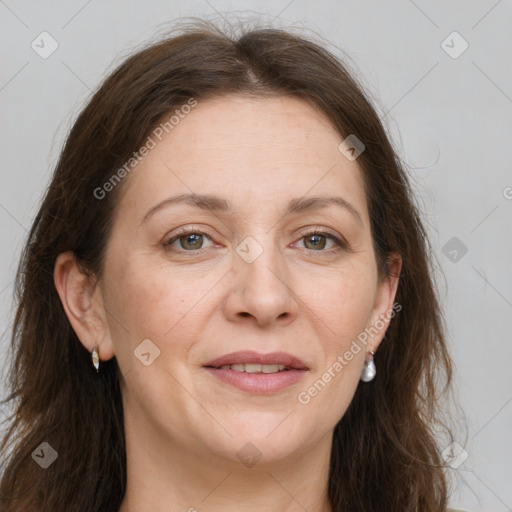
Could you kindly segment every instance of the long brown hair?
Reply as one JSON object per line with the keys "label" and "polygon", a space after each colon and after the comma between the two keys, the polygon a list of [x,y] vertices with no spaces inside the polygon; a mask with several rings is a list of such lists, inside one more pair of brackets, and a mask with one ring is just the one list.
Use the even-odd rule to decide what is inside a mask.
{"label": "long brown hair", "polygon": [[[23,251],[15,282],[16,311],[11,340],[10,394],[4,402],[12,402],[13,412],[1,447],[6,459],[0,484],[0,510],[7,512],[74,510],[86,512],[119,510],[126,488],[126,461],[122,405],[117,360],[104,361],[99,376],[91,365],[90,356],[70,326],[52,279],[57,255],[72,250],[85,271],[100,279],[113,215],[124,182],[100,199],[96,192],[138,150],[161,119],[193,98],[200,101],[226,94],[291,95],[302,99],[325,114],[344,138],[353,133],[366,147],[358,159],[364,178],[373,241],[380,277],[386,277],[388,255],[397,251],[403,260],[396,301],[404,307],[393,319],[375,357],[379,376],[372,382],[359,386],[349,407],[335,428],[330,462],[329,495],[334,512],[401,511],[444,512],[447,502],[447,484],[441,455],[436,443],[435,429],[443,427],[438,410],[439,393],[448,391],[452,372],[432,270],[431,253],[406,172],[373,106],[348,68],[322,45],[288,31],[269,28],[247,29],[238,37],[232,37],[212,23],[199,20],[180,28],[181,32],[140,50],[119,66],[104,82],[79,115],[70,132]],[[33,453],[45,441],[58,453],[58,461],[45,470],[33,461]]]}

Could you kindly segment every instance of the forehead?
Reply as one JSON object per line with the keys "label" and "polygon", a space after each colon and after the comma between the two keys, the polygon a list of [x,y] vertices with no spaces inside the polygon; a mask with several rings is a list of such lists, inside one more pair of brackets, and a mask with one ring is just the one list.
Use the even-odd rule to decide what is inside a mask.
{"label": "forehead", "polygon": [[[173,130],[175,143],[178,144],[186,139],[190,144],[199,144],[206,150],[212,151],[220,149],[228,153],[239,152],[251,152],[258,160],[278,155],[277,148],[292,157],[294,150],[303,157],[306,151],[315,159],[319,156],[310,151],[316,146],[329,143],[325,137],[328,132],[331,139],[337,139],[339,136],[327,117],[304,101],[290,96],[259,98],[231,95],[200,102]],[[260,152],[262,146],[268,150],[264,153]]]}
{"label": "forehead", "polygon": [[[240,96],[225,96],[200,102],[186,114],[182,114],[172,126],[138,164],[129,179],[121,204],[135,212],[177,193],[213,194],[228,197],[238,210],[248,207],[271,208],[300,196],[341,193],[358,206],[365,217],[365,199],[361,172],[356,162],[347,160],[337,148],[342,138],[326,116],[302,100],[293,97],[251,98]],[[163,123],[171,116],[164,116]]]}

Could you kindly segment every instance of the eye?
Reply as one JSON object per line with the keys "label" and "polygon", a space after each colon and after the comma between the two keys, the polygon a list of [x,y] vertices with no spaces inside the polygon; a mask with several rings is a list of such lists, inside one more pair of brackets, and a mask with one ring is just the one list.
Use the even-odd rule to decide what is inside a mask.
{"label": "eye", "polygon": [[[317,229],[303,232],[301,240],[305,240],[305,248],[313,252],[328,253],[333,253],[343,249],[348,249],[348,244],[343,240],[328,232]],[[200,230],[192,228],[185,228],[164,242],[163,244],[165,248],[170,248],[178,252],[198,252],[202,249],[206,249],[203,245],[205,237],[211,241],[210,236]],[[329,240],[333,245],[326,250]],[[179,243],[179,248],[173,245],[177,242]]]}
{"label": "eye", "polygon": [[175,242],[179,242],[180,247],[174,247],[175,250],[189,252],[196,252],[201,249],[203,249],[202,245],[205,237],[209,239],[211,238],[205,233],[196,229],[191,228],[187,228],[182,230],[171,238],[165,241],[163,244],[165,248],[172,246]]}
{"label": "eye", "polygon": [[[347,247],[347,243],[329,232],[322,231],[317,229],[313,229],[302,234],[301,240],[305,240],[306,249],[310,249],[314,252],[320,252],[331,253]],[[333,245],[328,250],[324,250],[329,239]]]}

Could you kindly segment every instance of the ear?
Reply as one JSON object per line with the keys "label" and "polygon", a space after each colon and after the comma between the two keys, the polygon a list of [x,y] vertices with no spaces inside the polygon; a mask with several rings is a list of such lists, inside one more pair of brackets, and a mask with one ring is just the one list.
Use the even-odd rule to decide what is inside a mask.
{"label": "ear", "polygon": [[78,338],[87,350],[91,353],[94,347],[98,347],[100,359],[107,360],[115,355],[113,349],[100,287],[96,286],[97,282],[95,277],[86,273],[77,261],[74,252],[59,253],[54,268],[54,283],[69,321]]}
{"label": "ear", "polygon": [[395,298],[402,266],[402,257],[397,253],[392,253],[387,259],[388,274],[382,278],[378,284],[375,297],[374,306],[371,317],[371,323],[368,328],[370,332],[370,336],[368,342],[368,350],[375,352],[383,339],[391,320],[397,312],[402,309],[402,305],[395,303]]}

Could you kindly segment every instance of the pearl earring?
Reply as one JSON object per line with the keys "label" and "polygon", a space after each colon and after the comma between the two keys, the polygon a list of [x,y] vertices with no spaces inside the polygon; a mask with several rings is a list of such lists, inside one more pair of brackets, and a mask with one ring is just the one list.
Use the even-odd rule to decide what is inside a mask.
{"label": "pearl earring", "polygon": [[100,362],[99,355],[97,347],[94,347],[94,348],[91,355],[92,362],[94,366],[96,369],[97,373],[99,373],[99,364]]}
{"label": "pearl earring", "polygon": [[365,361],[362,371],[360,379],[365,382],[369,382],[369,381],[373,380],[376,375],[376,368],[373,356],[375,352],[371,351],[366,354]]}

